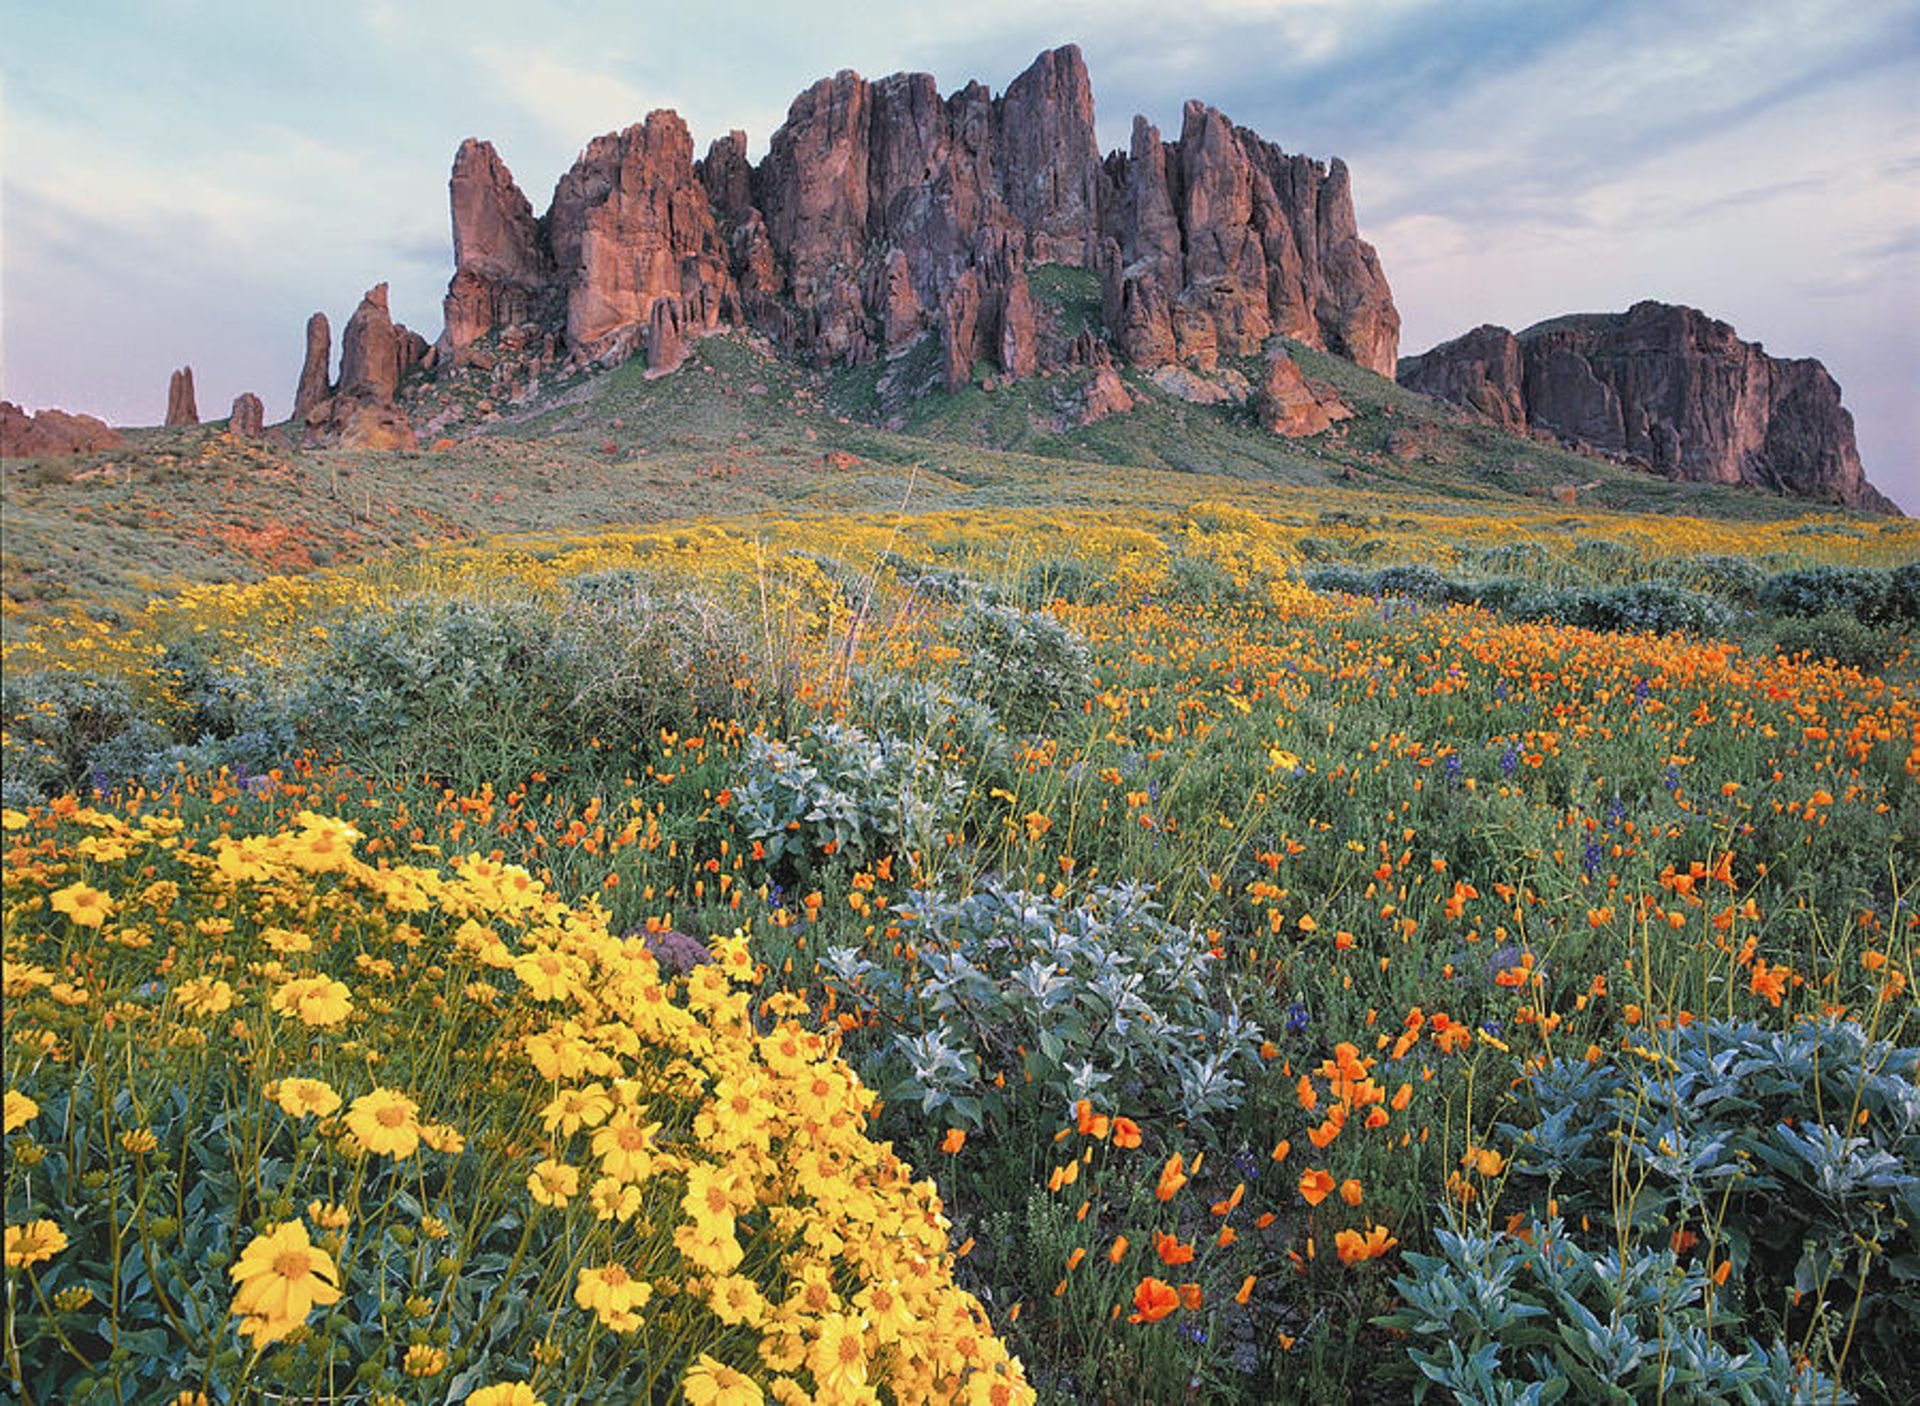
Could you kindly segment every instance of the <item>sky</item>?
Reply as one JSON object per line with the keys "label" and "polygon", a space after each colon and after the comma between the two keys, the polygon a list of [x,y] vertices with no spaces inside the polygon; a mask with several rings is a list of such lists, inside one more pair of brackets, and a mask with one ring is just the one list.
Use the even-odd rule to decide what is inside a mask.
{"label": "sky", "polygon": [[1198,96],[1289,151],[1348,160],[1362,235],[1377,246],[1403,320],[1401,353],[1411,355],[1487,321],[1517,329],[1562,312],[1618,310],[1646,297],[1700,306],[1777,355],[1819,357],[1842,386],[1870,478],[1910,513],[1920,513],[1920,0],[1240,0],[785,4],[746,0],[721,8],[589,0],[345,0],[322,6],[152,0],[0,1],[0,397],[145,425],[162,419],[170,370],[191,363],[203,418],[219,418],[242,390],[261,395],[271,422],[289,412],[309,312],[325,310],[339,331],[366,288],[386,280],[395,317],[434,339],[452,259],[445,180],[465,136],[491,139],[538,211],[587,139],[671,106],[688,119],[696,147],[740,127],[756,160],[797,92],[831,72],[930,71],[948,92],[977,77],[999,91],[1043,49],[1075,41],[1087,56],[1103,148],[1124,147],[1134,112],[1176,135],[1183,101]]}

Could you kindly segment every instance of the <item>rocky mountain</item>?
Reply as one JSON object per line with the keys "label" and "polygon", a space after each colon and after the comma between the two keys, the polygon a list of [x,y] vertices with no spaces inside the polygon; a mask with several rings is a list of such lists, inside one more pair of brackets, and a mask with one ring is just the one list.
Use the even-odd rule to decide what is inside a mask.
{"label": "rocky mountain", "polygon": [[1644,300],[1623,313],[1559,316],[1516,333],[1486,325],[1397,365],[1401,385],[1466,406],[1506,430],[1544,432],[1573,447],[1627,461],[1675,479],[1742,485],[1883,512],[1898,510],[1867,482],[1856,448],[1853,422],[1833,379],[1817,359],[1781,359],[1738,337],[1732,327],[1690,307]]}
{"label": "rocky mountain", "polygon": [[[976,81],[942,98],[930,74],[899,74],[871,81],[845,70],[797,96],[759,164],[748,163],[743,132],[721,137],[697,160],[685,122],[669,110],[588,143],[539,217],[493,147],[475,139],[459,147],[450,182],[455,266],[433,368],[512,364],[528,375],[645,355],[651,371],[671,369],[690,338],[723,325],[749,327],[813,366],[860,365],[935,338],[945,386],[965,384],[982,361],[1017,379],[1052,364],[1159,366],[1176,360],[1209,371],[1220,355],[1251,355],[1276,331],[1391,375],[1400,320],[1374,250],[1358,237],[1347,168],[1290,155],[1200,102],[1189,103],[1175,142],[1137,118],[1129,151],[1100,154],[1090,80],[1077,46],[1044,52],[998,96]],[[1084,269],[1102,281],[1106,336],[1044,339],[1028,274],[1042,264]]]}

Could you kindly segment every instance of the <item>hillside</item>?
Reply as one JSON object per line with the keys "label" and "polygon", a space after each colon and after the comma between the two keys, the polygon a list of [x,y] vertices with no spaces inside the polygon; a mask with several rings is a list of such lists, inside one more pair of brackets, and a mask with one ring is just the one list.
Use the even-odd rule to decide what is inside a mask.
{"label": "hillside", "polygon": [[[124,431],[120,448],[65,458],[0,461],[7,549],[6,608],[9,624],[67,605],[127,607],[169,587],[346,564],[396,550],[498,534],[771,512],[921,511],[955,507],[1169,507],[1213,497],[1283,511],[1311,489],[1313,513],[1521,512],[1548,524],[1598,510],[1758,521],[1806,516],[1805,504],[1748,490],[1666,481],[1509,435],[1340,359],[1289,345],[1308,377],[1332,386],[1356,413],[1329,433],[1295,441],[1262,431],[1242,406],[1186,404],[1134,369],[1120,371],[1136,409],[1081,427],[1064,412],[1092,372],[1077,370],[888,403],[878,385],[899,363],[828,372],[798,367],[746,333],[718,333],[692,343],[690,360],[670,376],[649,379],[639,361],[550,384],[534,401],[475,413],[475,433],[417,450],[303,449],[280,427],[258,440],[233,440],[219,425]],[[486,398],[456,381],[421,381],[415,389],[428,405]],[[1592,483],[1572,512],[1546,497],[1553,486]],[[1864,520],[1849,530],[1872,538],[1883,529]]]}

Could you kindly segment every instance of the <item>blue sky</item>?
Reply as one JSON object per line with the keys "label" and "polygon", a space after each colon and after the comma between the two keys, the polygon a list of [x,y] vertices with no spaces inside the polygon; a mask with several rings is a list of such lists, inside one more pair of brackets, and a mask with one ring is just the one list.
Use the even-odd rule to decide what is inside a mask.
{"label": "blue sky", "polygon": [[305,7],[156,0],[64,6],[0,0],[0,395],[141,424],[159,420],[172,367],[194,365],[202,415],[217,417],[240,390],[256,391],[275,419],[290,405],[307,313],[323,308],[339,327],[369,284],[390,281],[395,315],[433,338],[451,260],[445,185],[453,150],[469,134],[492,139],[539,210],[585,140],[669,106],[686,116],[700,151],[717,134],[744,127],[757,157],[797,91],[831,71],[929,70],[947,91],[977,77],[999,90],[1043,48],[1078,41],[1090,66],[1103,145],[1122,146],[1134,112],[1176,130],[1183,99],[1200,96],[1289,150],[1349,160],[1362,232],[1379,247],[1413,353],[1487,320],[1516,328],[1563,311],[1618,309],[1646,296],[1699,305],[1778,355],[1819,356],[1842,384],[1870,477],[1911,512],[1920,506],[1920,0],[1744,0],[1199,0],[1165,3],[751,4],[725,8],[555,0],[545,5],[369,0]]}

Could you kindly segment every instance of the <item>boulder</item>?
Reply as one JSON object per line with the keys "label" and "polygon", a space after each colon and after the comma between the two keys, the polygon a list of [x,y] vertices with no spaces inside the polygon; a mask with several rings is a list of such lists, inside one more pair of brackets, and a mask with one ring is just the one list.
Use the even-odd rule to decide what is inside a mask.
{"label": "boulder", "polygon": [[199,421],[191,366],[185,366],[173,372],[170,378],[164,426],[169,428],[198,426]]}
{"label": "boulder", "polygon": [[120,435],[103,421],[91,416],[70,414],[57,409],[45,409],[33,415],[12,402],[0,401],[0,458],[34,458],[85,453],[117,446],[122,442]]}
{"label": "boulder", "polygon": [[1116,414],[1125,413],[1133,408],[1134,401],[1117,372],[1110,364],[1096,369],[1081,390],[1075,422],[1084,427]]}
{"label": "boulder", "polygon": [[1265,377],[1252,398],[1252,408],[1258,422],[1269,431],[1287,437],[1300,437],[1320,433],[1339,420],[1351,418],[1353,412],[1329,389],[1307,381],[1297,364],[1289,357],[1282,355],[1271,360]]}
{"label": "boulder", "polygon": [[258,438],[262,434],[264,425],[264,407],[259,398],[250,392],[244,392],[232,402],[227,431],[237,438]]}

